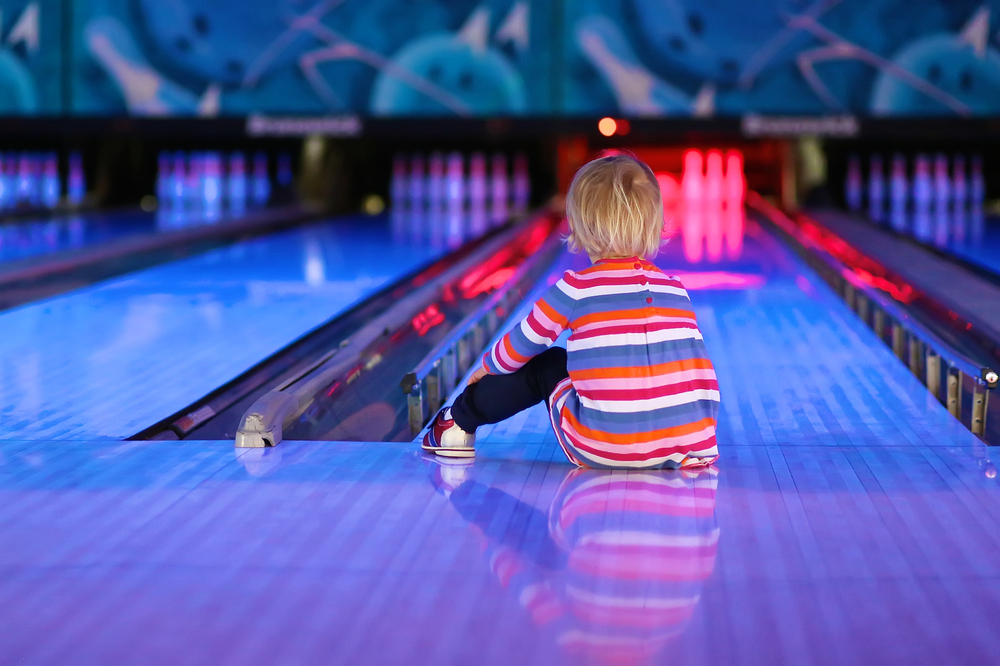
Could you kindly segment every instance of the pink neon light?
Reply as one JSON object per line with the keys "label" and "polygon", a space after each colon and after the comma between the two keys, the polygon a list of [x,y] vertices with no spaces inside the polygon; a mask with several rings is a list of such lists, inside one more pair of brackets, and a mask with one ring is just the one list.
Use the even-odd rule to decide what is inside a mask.
{"label": "pink neon light", "polygon": [[701,200],[704,195],[704,185],[703,156],[698,150],[689,150],[684,153],[684,165],[681,184],[682,195],[686,203],[693,201]]}
{"label": "pink neon light", "polygon": [[730,259],[736,260],[742,255],[746,222],[743,206],[746,190],[743,153],[738,150],[730,150],[724,156],[722,150],[712,149],[703,156],[701,152],[692,149],[684,152],[684,170],[680,186],[681,198],[678,209],[684,240],[685,256],[690,263],[699,263],[707,256],[709,262],[716,263],[722,260],[724,251]]}
{"label": "pink neon light", "polygon": [[715,149],[708,151],[706,163],[707,165],[705,181],[705,188],[706,198],[710,201],[721,201],[723,197],[724,176],[723,173],[723,156],[721,151]]}
{"label": "pink neon light", "polygon": [[705,226],[704,231],[707,248],[707,256],[710,263],[717,263],[722,260],[724,243],[723,214],[722,201],[710,198],[706,202],[704,213]]}
{"label": "pink neon light", "polygon": [[746,188],[744,170],[744,158],[742,152],[738,150],[731,150],[726,153],[725,196],[728,202],[738,202],[741,206],[745,196]]}
{"label": "pink neon light", "polygon": [[721,271],[717,272],[706,272],[674,273],[687,290],[725,290],[760,289],[766,282],[766,278],[762,275],[746,274]]}

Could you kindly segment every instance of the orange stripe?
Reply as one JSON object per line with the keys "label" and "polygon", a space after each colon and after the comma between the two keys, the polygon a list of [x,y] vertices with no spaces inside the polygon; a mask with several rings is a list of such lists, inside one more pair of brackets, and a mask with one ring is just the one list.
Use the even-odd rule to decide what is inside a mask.
{"label": "orange stripe", "polygon": [[541,299],[535,303],[535,307],[537,307],[551,320],[564,328],[568,328],[568,319],[554,309],[548,303]]}
{"label": "orange stripe", "polygon": [[516,363],[522,365],[524,365],[531,357],[522,355],[515,351],[511,343],[510,335],[508,332],[503,339],[504,349],[506,350],[508,357]]}
{"label": "orange stripe", "polygon": [[589,324],[607,322],[618,320],[638,320],[647,319],[653,316],[684,318],[695,320],[695,314],[691,311],[668,308],[643,308],[634,309],[600,312],[582,316],[574,320],[572,327],[576,328]]}
{"label": "orange stripe", "polygon": [[715,368],[709,359],[695,358],[649,366],[618,368],[601,368],[586,370],[575,370],[572,374],[573,380],[607,379],[612,378],[640,378],[655,377],[690,370],[709,370]]}
{"label": "orange stripe", "polygon": [[562,415],[563,419],[570,422],[579,434],[600,442],[612,444],[639,444],[692,434],[716,425],[715,419],[708,417],[692,423],[674,427],[640,433],[623,435],[608,433],[587,428],[578,422],[570,410],[564,407]]}

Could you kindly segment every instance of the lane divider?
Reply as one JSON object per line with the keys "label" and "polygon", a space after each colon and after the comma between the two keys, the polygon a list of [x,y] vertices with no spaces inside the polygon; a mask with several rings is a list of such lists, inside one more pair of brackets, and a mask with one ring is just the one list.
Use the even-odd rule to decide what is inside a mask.
{"label": "lane divider", "polygon": [[[746,201],[748,206],[762,215],[770,229],[814,269],[893,352],[946,408],[952,415],[985,441],[989,394],[1000,383],[995,347],[974,331],[972,325],[855,248],[811,218],[801,215],[793,219],[755,192],[748,192]],[[966,376],[972,382],[972,403],[968,423],[964,419],[962,396]]]}

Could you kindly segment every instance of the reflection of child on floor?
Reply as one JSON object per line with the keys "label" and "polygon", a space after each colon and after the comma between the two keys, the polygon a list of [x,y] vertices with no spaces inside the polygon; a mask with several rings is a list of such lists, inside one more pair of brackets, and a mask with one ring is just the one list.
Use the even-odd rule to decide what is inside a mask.
{"label": "reflection of child on floor", "polygon": [[[485,540],[485,556],[500,583],[525,607],[534,623],[547,629],[563,649],[594,664],[663,663],[662,648],[682,637],[701,596],[703,583],[713,572],[720,532],[714,513],[718,471],[711,467],[672,472],[568,470],[547,509],[475,480],[472,461],[435,458],[430,481]],[[530,496],[545,495],[535,486]]]}
{"label": "reflection of child on floor", "polygon": [[[559,443],[570,460],[581,466],[612,468],[675,468],[708,465],[718,457],[715,436],[719,397],[718,384],[687,294],[679,280],[667,276],[649,261],[658,252],[663,222],[662,199],[655,175],[643,162],[621,155],[592,161],[577,172],[566,199],[572,251],[584,250],[595,264],[580,272],[569,271],[536,302],[531,313],[489,351],[454,405],[438,414],[424,439],[423,448],[443,456],[473,457],[476,428],[503,420],[544,400]],[[571,332],[565,348],[549,348],[565,330]]]}

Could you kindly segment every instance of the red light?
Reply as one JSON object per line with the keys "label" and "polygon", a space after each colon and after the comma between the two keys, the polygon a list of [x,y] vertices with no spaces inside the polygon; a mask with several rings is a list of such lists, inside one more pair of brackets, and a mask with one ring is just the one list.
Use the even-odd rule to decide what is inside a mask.
{"label": "red light", "polygon": [[617,123],[613,118],[605,117],[600,120],[598,124],[598,129],[601,134],[606,137],[610,137],[615,134],[617,127]]}
{"label": "red light", "polygon": [[682,220],[683,226],[683,241],[685,256],[689,263],[699,263],[702,259],[704,235],[703,207],[697,202],[691,206],[689,201],[685,201]]}
{"label": "red light", "polygon": [[412,324],[418,335],[422,337],[428,333],[432,328],[444,322],[445,317],[436,304],[432,304],[412,319]]}
{"label": "red light", "polygon": [[617,128],[616,134],[623,136],[629,134],[630,130],[630,124],[628,120],[622,119],[616,120]]}
{"label": "red light", "polygon": [[733,205],[737,201],[741,206],[745,195],[746,188],[744,170],[744,161],[742,152],[737,150],[729,150],[726,155],[725,188],[725,196],[728,202],[734,202],[729,205]]}
{"label": "red light", "polygon": [[724,180],[723,169],[723,157],[721,151],[717,150],[710,150],[707,154],[706,164],[705,189],[705,195],[708,200],[713,201],[720,201],[723,197],[723,184]]}
{"label": "red light", "polygon": [[702,199],[704,192],[703,158],[701,153],[696,150],[689,150],[684,153],[684,164],[681,185],[682,195],[686,206],[693,201]]}
{"label": "red light", "polygon": [[676,178],[672,174],[660,172],[655,174],[661,191],[664,209],[664,227],[660,237],[665,239],[674,236],[679,231],[677,217],[678,200],[680,193],[680,186]]}
{"label": "red light", "polygon": [[742,254],[745,231],[745,216],[742,205],[727,205],[725,209],[724,218],[724,233],[728,255],[731,260],[739,259]]}

